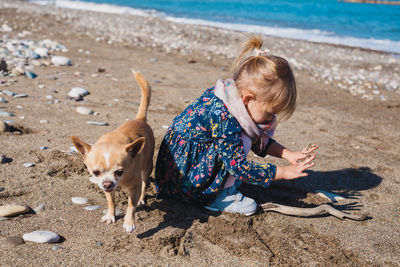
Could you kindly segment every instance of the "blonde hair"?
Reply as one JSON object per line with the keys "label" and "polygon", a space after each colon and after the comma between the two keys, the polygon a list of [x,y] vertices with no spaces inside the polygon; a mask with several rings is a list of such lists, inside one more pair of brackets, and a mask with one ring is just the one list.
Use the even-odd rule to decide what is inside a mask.
{"label": "blonde hair", "polygon": [[267,52],[260,51],[263,42],[259,36],[254,36],[241,44],[241,53],[235,61],[232,67],[233,77],[241,94],[246,90],[250,91],[256,98],[260,98],[277,110],[277,115],[279,120],[284,120],[289,118],[293,113],[296,107],[296,103],[297,93],[295,79],[291,68],[287,60],[281,57],[275,56]]}

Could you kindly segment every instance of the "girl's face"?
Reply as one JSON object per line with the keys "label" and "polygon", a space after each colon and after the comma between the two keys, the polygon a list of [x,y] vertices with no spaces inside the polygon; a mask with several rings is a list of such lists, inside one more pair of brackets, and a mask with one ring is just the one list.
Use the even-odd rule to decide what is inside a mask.
{"label": "girl's face", "polygon": [[266,103],[263,101],[257,101],[255,97],[251,94],[245,94],[242,98],[244,104],[249,114],[253,121],[257,124],[267,124],[271,121],[272,121],[275,114],[276,114],[276,110],[271,105]]}

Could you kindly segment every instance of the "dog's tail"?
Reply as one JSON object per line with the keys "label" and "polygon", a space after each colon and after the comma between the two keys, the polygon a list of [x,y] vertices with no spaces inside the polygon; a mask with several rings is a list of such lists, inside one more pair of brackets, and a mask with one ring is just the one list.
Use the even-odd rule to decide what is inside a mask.
{"label": "dog's tail", "polygon": [[146,121],[147,112],[151,97],[151,87],[149,83],[143,75],[136,71],[132,69],[133,75],[140,87],[142,91],[142,94],[139,109],[135,119]]}

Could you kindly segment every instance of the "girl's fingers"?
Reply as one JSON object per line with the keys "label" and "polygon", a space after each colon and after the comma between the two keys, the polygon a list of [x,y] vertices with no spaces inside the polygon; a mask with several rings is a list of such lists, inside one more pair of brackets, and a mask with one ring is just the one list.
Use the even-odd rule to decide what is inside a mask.
{"label": "girl's fingers", "polygon": [[315,152],[314,154],[310,154],[306,156],[302,159],[297,161],[298,165],[300,166],[304,166],[308,164],[314,160],[316,156]]}
{"label": "girl's fingers", "polygon": [[309,162],[307,163],[302,165],[300,171],[301,169],[301,172],[305,171],[307,169],[315,166],[315,163],[311,162]]}
{"label": "girl's fingers", "polygon": [[309,144],[307,147],[302,150],[302,153],[307,154],[308,154],[316,150],[316,148],[317,150],[319,146],[315,144]]}

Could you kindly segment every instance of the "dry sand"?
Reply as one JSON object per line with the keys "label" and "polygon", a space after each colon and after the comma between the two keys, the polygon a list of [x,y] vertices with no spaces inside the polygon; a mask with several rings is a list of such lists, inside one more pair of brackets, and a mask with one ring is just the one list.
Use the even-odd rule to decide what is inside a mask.
{"label": "dry sand", "polygon": [[[199,54],[166,53],[162,49],[140,48],[126,43],[97,41],[81,32],[68,31],[70,25],[55,19],[53,15],[19,12],[14,9],[0,9],[0,25],[6,22],[15,29],[8,35],[13,36],[24,30],[33,31],[27,38],[35,40],[52,39],[66,45],[70,52],[59,54],[70,57],[73,67],[37,67],[33,70],[39,76],[32,80],[24,76],[0,78],[5,81],[16,79],[15,83],[0,88],[27,94],[27,98],[16,99],[3,95],[9,103],[0,103],[0,109],[14,113],[14,127],[23,134],[0,133],[0,152],[13,160],[0,166],[0,186],[6,189],[0,193],[0,204],[23,203],[33,208],[45,202],[45,210],[38,213],[18,216],[0,222],[0,266],[86,266],[113,265],[166,266],[213,265],[232,266],[317,265],[364,266],[369,265],[398,266],[400,261],[400,219],[399,215],[400,179],[400,119],[400,95],[395,92],[385,92],[386,102],[376,98],[370,102],[334,86],[311,78],[310,71],[295,69],[299,92],[298,107],[293,117],[279,125],[276,137],[278,141],[292,149],[301,149],[310,143],[320,144],[316,165],[307,178],[286,182],[275,182],[268,190],[245,186],[241,189],[261,203],[269,201],[301,207],[311,207],[328,202],[315,194],[316,189],[339,193],[347,199],[333,205],[341,210],[357,214],[368,213],[369,219],[362,222],[343,220],[328,216],[309,218],[290,217],[275,213],[259,213],[250,217],[228,214],[210,213],[200,208],[173,201],[156,199],[153,180],[147,191],[147,204],[138,209],[137,218],[137,229],[130,235],[124,232],[121,217],[112,226],[100,223],[102,210],[88,211],[70,201],[73,196],[87,197],[90,204],[106,206],[104,195],[91,181],[79,154],[66,154],[71,145],[69,135],[77,135],[92,144],[98,137],[137,113],[140,91],[130,72],[131,67],[141,71],[151,81],[153,92],[148,118],[156,136],[156,154],[167,125],[192,101],[219,78],[229,77],[228,70],[231,60],[223,56],[206,57]],[[58,244],[44,244],[28,243],[16,246],[7,241],[7,236],[19,236],[35,230],[47,230],[55,232],[62,237]],[[85,87],[90,93],[82,103],[68,100],[67,95],[71,87]],[[88,116],[78,114],[75,110],[76,106],[89,107],[100,114]],[[125,192],[117,191],[118,209],[125,210],[127,202]],[[361,52],[356,49],[314,44],[313,47],[339,49],[349,54]],[[88,125],[88,120],[109,122],[107,127]],[[285,164],[281,160],[270,158],[262,159],[251,156],[254,160]],[[51,95],[62,102],[50,104],[45,95]],[[390,56],[370,51],[362,52],[373,57]],[[27,162],[36,163],[34,167],[26,168],[21,165]],[[97,68],[105,68],[105,73],[97,73]],[[369,62],[365,60],[358,65],[362,67]],[[48,150],[39,150],[40,146],[48,146]],[[44,84],[45,88],[39,88],[37,84]],[[279,39],[268,38],[269,42]],[[399,75],[393,72],[385,75]]]}

